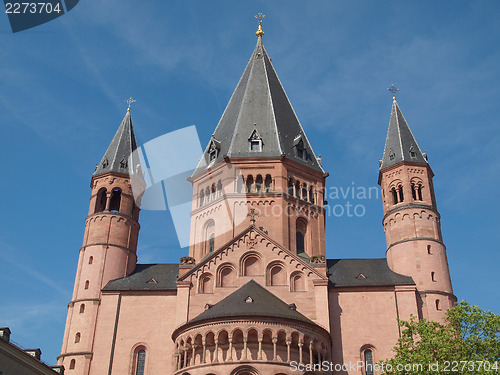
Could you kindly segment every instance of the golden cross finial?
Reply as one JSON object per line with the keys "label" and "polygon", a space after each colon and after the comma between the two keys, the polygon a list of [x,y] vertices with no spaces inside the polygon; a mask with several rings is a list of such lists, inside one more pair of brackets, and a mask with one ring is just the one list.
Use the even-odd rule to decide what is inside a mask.
{"label": "golden cross finial", "polygon": [[262,29],[262,20],[267,16],[259,12],[255,17],[256,18],[259,20],[258,31],[257,29],[256,34],[258,37],[262,37],[264,34],[264,33]]}
{"label": "golden cross finial", "polygon": [[249,214],[248,212],[247,217],[248,217],[252,218],[250,220],[252,224],[255,224],[255,217],[258,217],[259,215],[259,213],[253,208],[251,208]]}
{"label": "golden cross finial", "polygon": [[127,111],[130,112],[132,102],[133,103],[137,101],[131,98],[133,97],[131,97],[123,102],[128,103],[128,107]]}

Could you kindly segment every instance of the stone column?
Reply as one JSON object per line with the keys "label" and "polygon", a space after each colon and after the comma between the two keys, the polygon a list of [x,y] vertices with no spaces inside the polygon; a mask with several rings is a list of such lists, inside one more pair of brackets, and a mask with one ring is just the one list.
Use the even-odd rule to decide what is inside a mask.
{"label": "stone column", "polygon": [[202,357],[202,363],[206,363],[206,341],[204,338],[202,341],[203,350]]}
{"label": "stone column", "polygon": [[187,357],[188,349],[186,348],[184,348],[184,357],[183,366],[184,368],[187,367]]}
{"label": "stone column", "polygon": [[312,367],[313,363],[313,345],[312,340],[309,345],[309,353],[310,359],[309,357],[310,361],[309,362]]}
{"label": "stone column", "polygon": [[229,341],[229,346],[228,353],[226,357],[226,361],[232,361],[232,343],[233,341],[231,337],[228,341]]}
{"label": "stone column", "polygon": [[289,363],[291,360],[291,341],[286,341],[287,349],[287,362]]}
{"label": "stone column", "polygon": [[272,339],[273,347],[273,361],[277,361],[277,339],[278,341],[277,337],[273,337]]}
{"label": "stone column", "polygon": [[247,338],[243,338],[243,343],[244,345],[242,355],[242,360],[247,360]]}
{"label": "stone column", "polygon": [[194,344],[192,346],[192,353],[191,366],[194,366],[195,364],[195,354],[197,353],[195,353],[197,346],[198,345]]}
{"label": "stone column", "polygon": [[109,211],[111,198],[112,192],[108,192],[110,191],[106,192],[106,201],[105,210],[106,212]]}
{"label": "stone column", "polygon": [[214,340],[215,344],[214,360],[212,361],[217,362],[218,362],[218,340]]}
{"label": "stone column", "polygon": [[264,339],[260,338],[258,340],[259,345],[258,348],[258,358],[256,359],[261,360],[262,360],[262,340]]}
{"label": "stone column", "polygon": [[303,364],[303,352],[302,350],[303,344],[300,340],[298,344],[299,350],[299,363],[302,364]]}

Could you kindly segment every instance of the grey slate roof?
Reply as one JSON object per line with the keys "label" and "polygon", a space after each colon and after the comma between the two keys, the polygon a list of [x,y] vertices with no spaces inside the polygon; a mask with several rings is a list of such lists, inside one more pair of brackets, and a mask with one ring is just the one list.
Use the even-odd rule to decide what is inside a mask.
{"label": "grey slate roof", "polygon": [[[284,154],[288,158],[318,171],[324,172],[318,161],[276,73],[262,42],[262,37],[259,37],[256,47],[230,100],[193,175],[200,173],[210,166],[222,160],[225,154],[231,158],[258,157],[278,157]],[[250,139],[254,135],[253,139],[262,139],[262,151],[250,151]],[[295,147],[301,138],[305,152],[304,158],[296,156]],[[215,160],[210,160],[211,145],[219,147]]]}
{"label": "grey slate roof", "polygon": [[[426,158],[417,143],[395,99],[394,98],[393,102],[389,125],[382,161],[379,169],[384,169],[394,165],[403,161],[417,162],[418,163],[427,164]],[[410,155],[413,150],[414,156]]]}
{"label": "grey slate roof", "polygon": [[100,163],[97,166],[93,176],[95,176],[109,172],[117,172],[127,174],[132,174],[139,163],[138,161],[134,161],[132,166],[130,165],[129,158],[133,151],[137,149],[137,145],[132,123],[130,111],[127,112],[120,125]]}
{"label": "grey slate roof", "polygon": [[126,277],[109,281],[103,290],[108,291],[151,290],[176,290],[176,286],[179,264],[137,264],[135,271],[130,275]]}
{"label": "grey slate roof", "polygon": [[[316,324],[294,309],[293,309],[286,303],[253,280],[250,281],[222,300],[191,320],[188,324],[203,321],[231,317],[259,317],[282,318],[313,324]],[[246,302],[247,297],[251,297],[253,302]]]}
{"label": "grey slate roof", "polygon": [[412,277],[398,274],[389,269],[386,258],[381,258],[377,259],[327,259],[327,267],[330,275],[329,278],[334,287],[380,286],[415,285]]}

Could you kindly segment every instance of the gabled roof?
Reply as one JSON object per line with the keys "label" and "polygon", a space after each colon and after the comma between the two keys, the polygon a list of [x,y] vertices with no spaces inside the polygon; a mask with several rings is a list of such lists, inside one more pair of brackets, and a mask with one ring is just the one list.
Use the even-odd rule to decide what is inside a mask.
{"label": "gabled roof", "polygon": [[179,264],[137,264],[136,268],[132,274],[126,277],[109,281],[103,289],[105,291],[118,291],[141,290],[177,290],[177,279]]}
{"label": "gabled roof", "polygon": [[427,160],[417,143],[415,138],[410,129],[401,111],[395,98],[394,97],[387,136],[383,156],[380,167],[381,170],[387,168],[404,161],[420,163],[427,165]]}
{"label": "gabled roof", "polygon": [[132,123],[131,115],[129,109],[127,112],[120,125],[100,163],[97,166],[93,176],[95,176],[110,172],[117,172],[127,174],[133,174],[134,170],[137,166],[138,162],[134,162],[132,166],[130,165],[129,157],[132,155],[133,151],[137,149],[137,145]]}
{"label": "gabled roof", "polygon": [[[258,37],[258,42],[247,66],[218,124],[199,164],[193,175],[200,173],[210,166],[222,160],[226,156],[231,158],[280,157],[283,153],[288,158],[323,173],[310,144],[276,73],[262,42],[262,37]],[[251,151],[249,139],[255,129],[262,139],[262,151]],[[304,145],[304,157],[296,156],[294,141],[301,134]],[[214,139],[220,144],[220,148],[217,153],[215,159],[211,160],[209,151]]]}
{"label": "gabled roof", "polygon": [[215,320],[219,318],[236,317],[258,317],[281,318],[303,322],[316,325],[315,323],[297,311],[294,306],[286,303],[253,280],[251,280],[228,296],[209,308],[199,315],[188,322],[188,324],[208,320]]}
{"label": "gabled roof", "polygon": [[375,259],[327,259],[327,265],[329,276],[329,280],[334,287],[380,286],[415,285],[412,277],[398,274],[389,269],[386,258],[379,258]]}

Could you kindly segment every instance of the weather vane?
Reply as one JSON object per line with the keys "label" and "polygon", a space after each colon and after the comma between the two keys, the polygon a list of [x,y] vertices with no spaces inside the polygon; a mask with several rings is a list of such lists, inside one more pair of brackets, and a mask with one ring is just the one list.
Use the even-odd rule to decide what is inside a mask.
{"label": "weather vane", "polygon": [[137,101],[131,98],[133,97],[131,97],[123,102],[128,103],[128,107],[127,111],[131,112],[130,111],[132,102],[133,103]]}
{"label": "weather vane", "polygon": [[388,87],[387,90],[392,92],[393,94],[393,95],[398,91],[400,90],[394,86],[394,84],[392,84],[392,85],[389,89]]}
{"label": "weather vane", "polygon": [[262,20],[267,16],[259,12],[256,16],[255,14],[255,18],[259,20],[258,31],[257,29],[256,34],[258,37],[262,37],[264,35],[264,31],[262,29]]}

